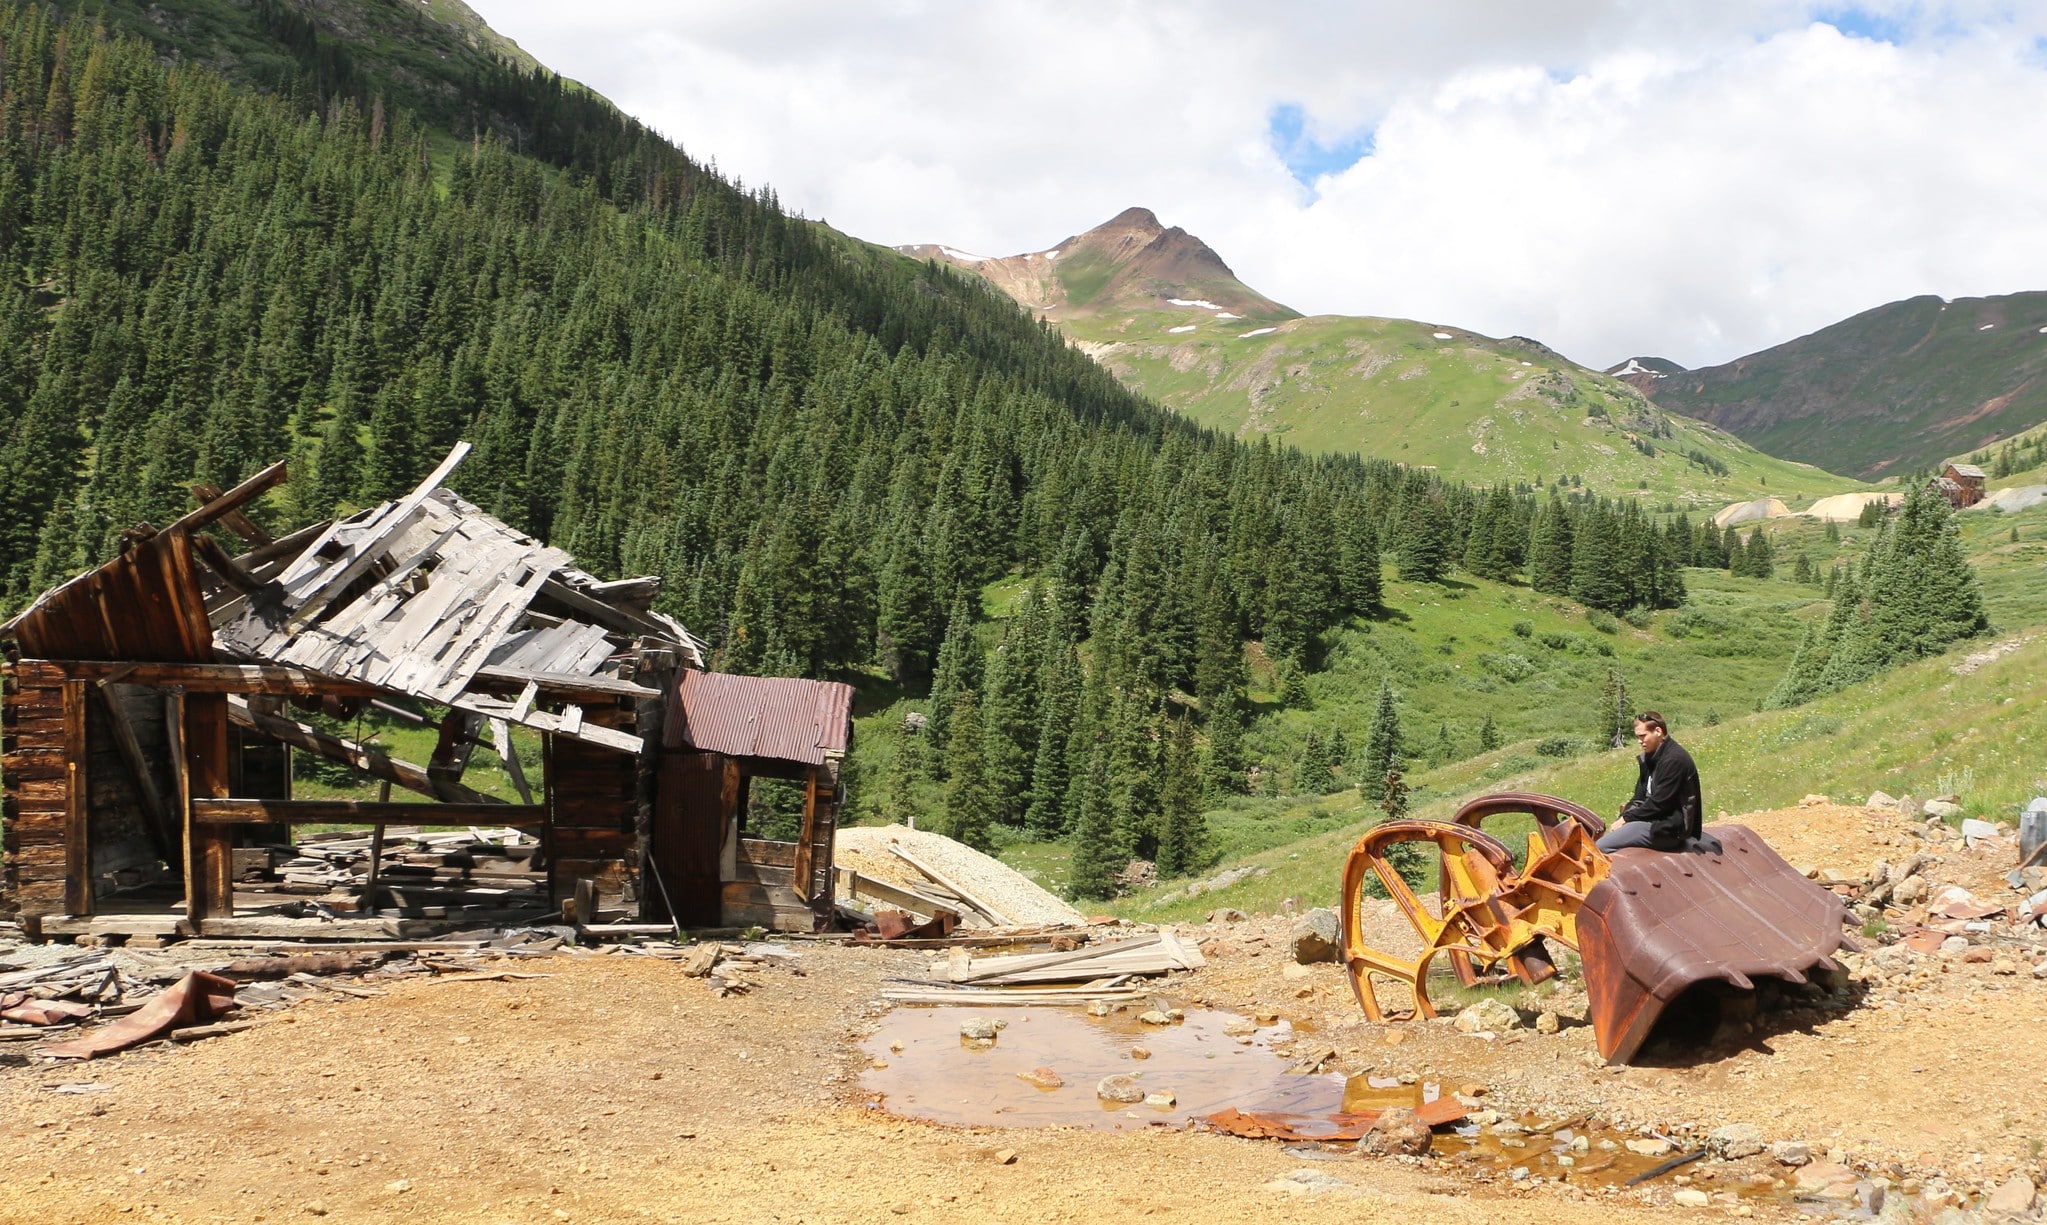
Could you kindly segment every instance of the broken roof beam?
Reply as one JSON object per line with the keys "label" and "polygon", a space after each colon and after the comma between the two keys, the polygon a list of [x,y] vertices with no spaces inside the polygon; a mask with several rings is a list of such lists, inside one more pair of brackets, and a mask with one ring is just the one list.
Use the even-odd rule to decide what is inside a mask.
{"label": "broken roof beam", "polygon": [[472,688],[481,683],[492,682],[513,686],[534,685],[539,692],[570,699],[588,698],[627,697],[637,699],[660,698],[660,690],[612,677],[540,671],[522,668],[499,666],[486,666],[478,670]]}
{"label": "broken roof beam", "polygon": [[569,705],[562,714],[528,708],[526,702],[510,702],[480,694],[468,693],[452,698],[450,705],[482,715],[490,719],[502,719],[548,734],[558,735],[628,753],[638,753],[646,746],[639,735],[583,721],[581,707]]}
{"label": "broken roof beam", "polygon": [[436,780],[425,767],[392,756],[383,750],[327,733],[314,726],[282,716],[254,710],[245,700],[230,696],[228,703],[229,718],[234,723],[426,796],[454,802],[500,805],[504,802],[452,780]]}
{"label": "broken roof beam", "polygon": [[[275,538],[237,507],[222,515],[219,521],[221,525],[252,545],[260,547],[275,543]],[[218,487],[210,484],[198,484],[191,487],[191,492],[195,500],[204,506],[219,500],[225,496]]]}
{"label": "broken roof beam", "polygon": [[286,461],[280,461],[261,470],[225,493],[207,502],[165,528],[165,532],[194,532],[239,511],[241,507],[284,481],[288,474]]}
{"label": "broken roof beam", "polygon": [[649,637],[687,647],[689,643],[677,639],[673,630],[649,614],[607,603],[558,579],[550,578],[540,589],[540,596],[558,603],[598,624],[625,634]]}

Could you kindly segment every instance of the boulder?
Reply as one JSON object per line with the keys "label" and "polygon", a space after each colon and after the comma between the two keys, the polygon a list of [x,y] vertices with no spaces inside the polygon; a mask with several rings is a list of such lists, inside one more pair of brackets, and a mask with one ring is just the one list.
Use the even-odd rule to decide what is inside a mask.
{"label": "boulder", "polygon": [[1930,799],[1924,802],[1921,810],[1925,816],[1949,820],[1960,816],[1963,810],[1959,804],[1951,800],[1939,799]]}
{"label": "boulder", "polygon": [[1396,1107],[1384,1110],[1374,1124],[1357,1143],[1356,1151],[1363,1156],[1419,1156],[1429,1152],[1433,1139],[1433,1133],[1414,1110]]}
{"label": "boulder", "polygon": [[1810,1146],[1802,1141],[1787,1141],[1775,1141],[1768,1146],[1771,1159],[1780,1165],[1788,1167],[1801,1167],[1807,1165],[1811,1160]]}
{"label": "boulder", "polygon": [[1926,901],[1930,894],[1930,885],[1924,876],[1914,875],[1906,878],[1894,887],[1891,896],[1892,902],[1900,907],[1917,905]]}
{"label": "boulder", "polygon": [[1711,1197],[1707,1192],[1694,1188],[1681,1188],[1672,1194],[1673,1203],[1679,1206],[1695,1208],[1702,1208],[1710,1205]]}
{"label": "boulder", "polygon": [[1123,1104],[1135,1104],[1143,1102],[1148,1094],[1133,1075],[1125,1074],[1116,1074],[1102,1079],[1097,1086],[1097,1096],[1103,1100]]}
{"label": "boulder", "polygon": [[1497,999],[1487,998],[1468,1006],[1457,1014],[1454,1024],[1458,1030],[1465,1033],[1518,1029],[1522,1023],[1520,1016],[1512,1007]]}
{"label": "boulder", "polygon": [[1865,808],[1878,809],[1896,810],[1900,804],[1898,799],[1880,790],[1871,792],[1865,803]]}
{"label": "boulder", "polygon": [[2015,1176],[2000,1186],[1987,1197],[1982,1206],[1984,1214],[1994,1220],[2026,1215],[2032,1210],[2037,1194],[2037,1188],[2028,1176],[2021,1174]]}
{"label": "boulder", "polygon": [[1709,1152],[1722,1159],[1735,1160],[1763,1152],[1765,1148],[1760,1131],[1752,1125],[1737,1122],[1712,1129],[1707,1135],[1707,1145]]}
{"label": "boulder", "polygon": [[1317,908],[1302,916],[1293,926],[1290,938],[1290,951],[1294,961],[1303,964],[1340,961],[1341,939],[1339,918],[1331,908]]}
{"label": "boulder", "polygon": [[1671,1154],[1674,1146],[1668,1141],[1659,1137],[1647,1137],[1627,1140],[1623,1146],[1629,1151],[1643,1157],[1659,1158]]}
{"label": "boulder", "polygon": [[1901,817],[1910,820],[1919,820],[1923,814],[1921,802],[1908,794],[1900,797],[1897,802],[1897,809]]}

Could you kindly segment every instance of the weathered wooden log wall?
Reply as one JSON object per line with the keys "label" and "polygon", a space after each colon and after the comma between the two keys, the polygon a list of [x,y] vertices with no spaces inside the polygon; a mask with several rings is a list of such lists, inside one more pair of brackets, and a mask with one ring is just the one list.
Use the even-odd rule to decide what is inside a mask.
{"label": "weathered wooden log wall", "polygon": [[4,821],[4,899],[10,910],[38,911],[59,909],[64,901],[67,760],[62,685],[35,684],[11,663],[0,675],[0,774],[4,774],[4,786],[0,786],[0,821]]}
{"label": "weathered wooden log wall", "polygon": [[[563,736],[549,736],[547,775],[552,819],[549,854],[552,867],[551,888],[556,900],[568,895],[579,878],[595,879],[600,907],[611,907],[625,902],[627,890],[626,862],[636,847],[636,822],[641,795],[638,757]],[[593,705],[584,712],[586,723],[631,732],[633,710]]]}

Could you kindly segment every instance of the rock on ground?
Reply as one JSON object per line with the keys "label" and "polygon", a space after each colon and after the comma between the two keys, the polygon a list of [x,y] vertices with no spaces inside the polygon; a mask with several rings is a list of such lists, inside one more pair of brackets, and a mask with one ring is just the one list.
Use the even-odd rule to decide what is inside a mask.
{"label": "rock on ground", "polygon": [[1519,1028],[1522,1023],[1517,1011],[1498,999],[1486,998],[1466,1007],[1456,1017],[1455,1026],[1459,1031],[1467,1033],[1508,1030]]}
{"label": "rock on ground", "polygon": [[1396,1107],[1383,1111],[1373,1125],[1357,1143],[1355,1151],[1364,1156],[1419,1156],[1427,1153],[1432,1145],[1433,1133],[1414,1110]]}
{"label": "rock on ground", "polygon": [[1305,914],[1293,927],[1290,940],[1290,951],[1295,962],[1303,964],[1339,961],[1341,940],[1339,919],[1333,909],[1318,908]]}
{"label": "rock on ground", "polygon": [[1708,1133],[1707,1146],[1713,1154],[1723,1159],[1732,1160],[1754,1155],[1765,1150],[1760,1130],[1753,1125],[1736,1123],[1715,1128]]}

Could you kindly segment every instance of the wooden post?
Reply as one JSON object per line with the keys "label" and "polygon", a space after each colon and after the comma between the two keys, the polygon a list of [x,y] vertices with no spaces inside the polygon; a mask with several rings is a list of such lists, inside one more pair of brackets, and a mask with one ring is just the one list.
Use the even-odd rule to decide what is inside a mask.
{"label": "wooden post", "polygon": [[173,723],[182,744],[175,757],[181,768],[180,790],[184,827],[187,921],[194,924],[212,917],[233,916],[232,827],[197,824],[193,818],[192,800],[228,798],[228,712],[225,694],[186,694],[178,689],[173,695],[177,717]]}
{"label": "wooden post", "polygon": [[180,831],[179,849],[184,883],[187,922],[197,931],[196,923],[204,917],[205,899],[199,872],[194,868],[199,858],[194,845],[195,829],[191,805],[192,795],[190,763],[186,753],[185,710],[186,694],[181,686],[171,686],[164,692],[166,736],[169,750]]}
{"label": "wooden post", "polygon": [[87,682],[78,680],[63,681],[62,696],[66,766],[65,874],[64,891],[66,912],[74,917],[93,914],[93,879],[90,828],[90,784],[89,769],[90,747],[87,729]]}

